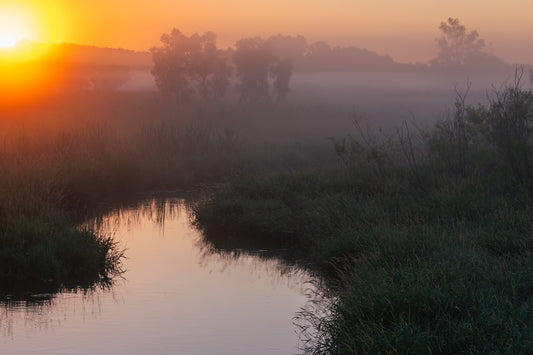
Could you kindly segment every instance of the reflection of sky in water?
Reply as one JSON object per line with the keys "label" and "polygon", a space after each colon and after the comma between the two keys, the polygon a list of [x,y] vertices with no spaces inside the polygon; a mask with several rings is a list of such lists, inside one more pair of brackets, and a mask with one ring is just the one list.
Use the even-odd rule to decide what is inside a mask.
{"label": "reflection of sky in water", "polygon": [[99,222],[99,228],[112,233],[126,250],[124,281],[119,279],[112,289],[84,292],[67,292],[56,295],[51,299],[34,303],[30,306],[20,302],[4,303],[0,309],[0,353],[11,354],[51,353],[58,354],[176,354],[284,354],[297,353],[298,339],[293,321],[294,314],[306,303],[305,291],[307,277],[302,273],[287,271],[274,261],[263,261],[250,255],[234,258],[208,253],[201,245],[201,236],[189,226],[187,212],[178,199],[172,203],[149,202],[135,209],[118,211],[107,216]]}

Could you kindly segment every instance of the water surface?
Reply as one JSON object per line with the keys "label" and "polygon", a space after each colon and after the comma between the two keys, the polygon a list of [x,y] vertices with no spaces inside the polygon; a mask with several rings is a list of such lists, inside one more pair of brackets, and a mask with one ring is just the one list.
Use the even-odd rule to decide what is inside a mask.
{"label": "water surface", "polygon": [[306,302],[305,291],[309,277],[304,272],[291,270],[272,260],[266,260],[255,255],[241,255],[237,252],[224,255],[211,252],[202,240],[201,235],[190,226],[187,212],[181,199],[156,200],[151,199],[135,207],[114,211],[99,219],[97,224],[102,232],[112,234],[126,250],[124,279],[118,280],[110,289],[67,291],[52,295],[34,295],[31,301],[0,301],[0,353],[4,354],[291,354],[298,353],[298,336],[293,321],[294,315]]}

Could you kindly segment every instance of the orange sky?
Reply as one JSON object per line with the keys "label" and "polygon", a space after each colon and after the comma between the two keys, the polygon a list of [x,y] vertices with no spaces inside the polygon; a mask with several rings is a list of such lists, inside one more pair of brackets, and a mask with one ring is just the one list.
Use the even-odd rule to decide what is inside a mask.
{"label": "orange sky", "polygon": [[426,62],[436,54],[435,38],[439,36],[438,24],[448,17],[457,17],[470,29],[477,29],[483,39],[491,43],[496,54],[509,61],[533,63],[533,25],[531,19],[533,12],[533,0],[508,0],[504,1],[478,0],[284,0],[259,1],[255,0],[90,0],[19,0],[15,1],[0,1],[0,13],[9,3],[26,13],[33,28],[26,37],[45,42],[65,42],[143,50],[158,44],[160,35],[175,27],[186,33],[213,31],[218,35],[220,45],[231,45],[239,38],[258,35],[265,36],[279,33],[305,36],[309,41],[324,40],[332,44],[351,45],[376,51],[381,54],[388,54],[400,61],[417,61]]}

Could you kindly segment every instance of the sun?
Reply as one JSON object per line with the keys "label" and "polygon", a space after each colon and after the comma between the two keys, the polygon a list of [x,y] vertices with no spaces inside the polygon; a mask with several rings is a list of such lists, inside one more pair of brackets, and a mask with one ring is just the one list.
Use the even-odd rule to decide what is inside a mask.
{"label": "sun", "polygon": [[7,48],[13,46],[23,39],[27,39],[32,40],[34,36],[33,26],[26,13],[20,9],[5,6],[0,8],[0,48]]}
{"label": "sun", "polygon": [[17,44],[22,38],[21,36],[18,36],[11,33],[4,33],[0,34],[0,48],[6,48],[11,47]]}

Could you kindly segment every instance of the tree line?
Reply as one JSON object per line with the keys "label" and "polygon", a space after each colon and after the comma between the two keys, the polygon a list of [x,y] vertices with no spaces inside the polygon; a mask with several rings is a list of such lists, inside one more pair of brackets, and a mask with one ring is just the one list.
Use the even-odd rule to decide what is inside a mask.
{"label": "tree line", "polygon": [[261,99],[270,97],[271,87],[277,101],[285,101],[290,90],[289,85],[293,67],[291,58],[277,56],[269,45],[268,41],[258,37],[239,40],[236,44],[235,49],[221,50],[217,48],[215,34],[211,32],[200,35],[196,33],[188,37],[177,29],[173,29],[169,34],[163,34],[161,38],[162,45],[151,48],[154,64],[152,71],[157,86],[161,91],[175,96],[178,101],[183,101],[195,95],[200,96],[206,100],[218,99],[225,95],[229,86],[231,77],[234,73],[238,80],[236,87],[242,101],[257,101]]}
{"label": "tree line", "polygon": [[241,100],[253,102],[274,97],[275,101],[284,102],[290,91],[290,82],[294,67],[300,70],[407,70],[411,71],[430,70],[454,70],[458,69],[481,70],[503,69],[509,65],[486,49],[486,44],[476,31],[468,31],[457,18],[449,18],[439,26],[442,36],[437,38],[438,54],[427,64],[404,64],[395,62],[391,57],[355,47],[333,47],[323,41],[309,44],[303,36],[289,36],[281,34],[264,39],[260,37],[242,39],[236,42],[235,46],[224,50],[217,48],[216,35],[212,32],[187,36],[177,29],[161,36],[161,45],[151,48],[154,66],[152,70],[157,86],[161,91],[174,96],[179,101],[184,101],[196,95],[208,101],[225,97],[233,75],[237,81],[235,87]]}
{"label": "tree line", "polygon": [[349,70],[355,67],[365,68],[371,66],[380,69],[402,64],[396,63],[388,56],[381,56],[373,52],[353,47],[332,47],[323,41],[309,44],[303,36],[276,35],[265,39],[259,37],[239,39],[233,47],[224,50],[217,48],[216,35],[212,32],[207,32],[202,35],[195,33],[189,37],[176,28],[169,33],[161,36],[161,45],[151,48],[154,65],[152,71],[157,87],[163,92],[175,96],[179,102],[196,95],[206,100],[218,99],[225,95],[230,85],[230,79],[234,76],[237,81],[235,87],[242,101],[256,101],[272,97],[279,102],[285,101],[290,91],[290,80],[295,67],[301,70]]}

